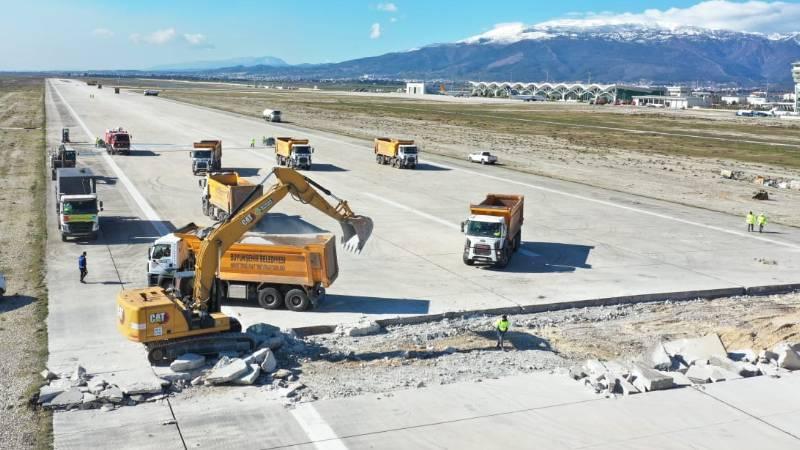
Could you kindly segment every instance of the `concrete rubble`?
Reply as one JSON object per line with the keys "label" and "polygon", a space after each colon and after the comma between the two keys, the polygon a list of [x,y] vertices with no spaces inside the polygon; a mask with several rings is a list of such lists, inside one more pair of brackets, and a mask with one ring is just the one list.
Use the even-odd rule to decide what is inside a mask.
{"label": "concrete rubble", "polygon": [[175,372],[185,372],[193,370],[203,366],[205,363],[205,358],[204,356],[192,353],[187,353],[176,358],[170,365],[170,369]]}
{"label": "concrete rubble", "polygon": [[360,336],[366,336],[378,333],[381,331],[381,326],[376,322],[365,319],[361,319],[358,323],[349,325],[341,324],[337,326],[334,332],[340,335],[353,337]]}
{"label": "concrete rubble", "polygon": [[586,385],[596,393],[608,396],[621,395],[735,380],[759,375],[778,376],[794,370],[800,370],[800,344],[780,343],[770,350],[764,349],[757,353],[751,349],[743,349],[727,352],[718,335],[711,334],[701,337],[654,343],[637,361],[611,361],[587,360],[581,368],[575,367],[568,371],[569,377]]}

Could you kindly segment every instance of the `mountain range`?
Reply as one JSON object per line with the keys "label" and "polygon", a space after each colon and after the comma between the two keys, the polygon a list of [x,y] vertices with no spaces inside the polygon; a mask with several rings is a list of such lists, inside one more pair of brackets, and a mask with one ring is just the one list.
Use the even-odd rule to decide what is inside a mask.
{"label": "mountain range", "polygon": [[232,58],[220,60],[198,61],[156,66],[149,69],[155,71],[198,71],[216,69],[226,67],[242,66],[245,67],[259,66],[280,67],[285,67],[289,65],[283,60],[279,58],[270,56],[264,56],[260,57],[246,57]]}
{"label": "mountain range", "polygon": [[329,64],[307,64],[296,66],[258,63],[254,65],[243,63],[210,69],[211,73],[299,79],[357,78],[363,76],[394,79],[515,81],[568,81],[673,83],[699,81],[746,84],[775,83],[788,85],[791,81],[790,63],[800,60],[800,33],[770,35],[689,27],[669,28],[640,25],[617,25],[573,27],[537,25],[529,27],[520,26],[495,30],[454,43],[432,44],[421,48]]}

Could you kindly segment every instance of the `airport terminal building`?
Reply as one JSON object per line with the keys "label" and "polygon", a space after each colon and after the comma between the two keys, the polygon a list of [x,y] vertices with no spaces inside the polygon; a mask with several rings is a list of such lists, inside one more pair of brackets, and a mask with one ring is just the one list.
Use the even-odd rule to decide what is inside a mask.
{"label": "airport terminal building", "polygon": [[471,95],[486,97],[509,97],[520,96],[543,100],[558,101],[601,102],[612,103],[619,102],[631,102],[634,96],[661,93],[661,90],[647,87],[617,84],[595,84],[547,82],[542,83],[526,82],[482,82],[470,81]]}

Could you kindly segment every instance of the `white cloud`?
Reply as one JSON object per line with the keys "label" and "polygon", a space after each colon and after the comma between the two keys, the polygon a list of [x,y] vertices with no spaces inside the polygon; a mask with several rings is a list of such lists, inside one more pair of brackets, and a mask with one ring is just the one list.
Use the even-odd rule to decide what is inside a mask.
{"label": "white cloud", "polygon": [[97,28],[92,31],[92,35],[97,37],[104,38],[109,38],[114,36],[114,32],[106,28]]}
{"label": "white cloud", "polygon": [[725,0],[707,0],[686,8],[650,9],[639,12],[612,13],[606,12],[570,13],[567,18],[552,20],[537,24],[537,26],[570,27],[591,27],[629,24],[648,25],[674,29],[685,26],[713,29],[769,33],[800,31],[800,4],[777,1],[753,1],[737,2]]}
{"label": "white cloud", "polygon": [[131,34],[129,38],[134,44],[145,43],[156,45],[162,45],[167,43],[174,39],[176,32],[174,28],[166,28],[168,29],[158,30],[143,36],[138,33]]}
{"label": "white cloud", "polygon": [[190,34],[192,33],[183,34],[183,38],[188,44],[192,46],[203,47],[209,47],[206,36],[200,33]]}
{"label": "white cloud", "polygon": [[370,35],[370,39],[377,39],[381,37],[381,25],[378,23],[373,23],[371,27]]}
{"label": "white cloud", "polygon": [[393,3],[389,2],[390,3],[380,3],[376,6],[378,10],[387,12],[394,13],[398,11],[398,7]]}

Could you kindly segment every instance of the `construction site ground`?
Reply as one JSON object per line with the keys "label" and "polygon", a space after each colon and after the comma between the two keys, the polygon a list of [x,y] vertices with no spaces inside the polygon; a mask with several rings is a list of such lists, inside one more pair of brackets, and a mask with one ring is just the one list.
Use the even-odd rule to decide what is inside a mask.
{"label": "construction site ground", "polygon": [[[211,224],[200,211],[200,192],[186,153],[194,140],[223,139],[223,165],[257,182],[269,172],[275,158],[268,148],[249,148],[250,138],[286,135],[310,138],[316,149],[314,169],[309,176],[349,202],[355,211],[375,219],[375,235],[360,257],[340,252],[340,276],[318,311],[303,313],[266,311],[253,305],[235,304],[222,308],[246,325],[263,322],[285,327],[303,327],[464,311],[563,303],[599,298],[693,291],[739,292],[744,287],[797,283],[800,234],[791,226],[770,224],[765,234],[745,232],[742,214],[730,214],[494,167],[470,166],[466,161],[425,154],[418,171],[405,171],[375,165],[369,141],[285,124],[276,124],[127,91],[97,90],[77,81],[49,80],[46,92],[48,143],[53,146],[62,126],[68,126],[80,152],[78,161],[101,175],[97,190],[104,203],[101,239],[90,243],[60,242],[53,214],[48,214],[49,368],[57,372],[69,371],[77,364],[122,383],[156,378],[142,346],[122,339],[116,329],[116,295],[119,289],[144,286],[147,248],[153,239],[185,223]],[[283,364],[308,380],[308,402],[289,409],[264,386],[189,390],[163,401],[106,412],[95,410],[54,414],[55,446],[65,448],[97,445],[172,448],[240,444],[266,448],[286,446],[390,447],[413,442],[429,446],[433,439],[468,439],[477,423],[497,429],[543,414],[538,409],[566,408],[563,418],[602,416],[598,430],[619,414],[634,417],[639,431],[605,440],[596,432],[562,445],[569,448],[581,443],[612,446],[619,440],[687,432],[701,440],[735,427],[739,433],[765,428],[766,440],[789,449],[795,438],[760,419],[764,416],[795,413],[791,410],[742,410],[693,389],[644,396],[628,404],[604,402],[565,376],[538,372],[567,366],[589,354],[592,341],[575,339],[580,327],[603,322],[632,332],[620,335],[621,348],[598,346],[597,356],[614,351],[631,354],[659,334],[692,334],[689,320],[672,329],[667,305],[648,305],[569,311],[514,318],[513,353],[485,350],[493,341],[487,318],[456,319],[388,330],[386,334],[356,340],[324,336],[307,338],[301,349],[279,352]],[[512,192],[526,195],[524,246],[505,271],[467,267],[460,260],[463,238],[458,229],[470,204],[489,192]],[[89,145],[105,128],[123,126],[132,133],[134,146],[130,156],[108,156]],[[339,229],[327,217],[289,200],[274,210],[287,216],[273,223]],[[666,404],[696,409],[697,420],[646,415]],[[773,380],[743,381],[781,392],[794,386],[796,376]],[[88,285],[79,285],[76,258],[82,250],[89,254]],[[701,315],[700,303],[680,303],[673,314]],[[541,318],[559,323],[559,330],[529,326]],[[705,308],[710,321],[734,320],[733,316],[713,315],[715,302]],[[794,308],[795,296],[763,300]],[[258,445],[252,445],[252,429],[263,429],[270,424]],[[548,438],[561,421],[553,415],[553,428],[542,427],[540,438]],[[483,370],[483,365],[515,367],[499,374]],[[403,351],[429,353],[434,357],[406,358]],[[652,329],[632,318],[652,315]],[[730,299],[717,304],[749,304],[751,299]],[[715,387],[721,399],[731,387]],[[428,429],[407,439],[411,429]],[[485,407],[496,397],[500,406]],[[522,376],[494,380],[517,372]]]}

